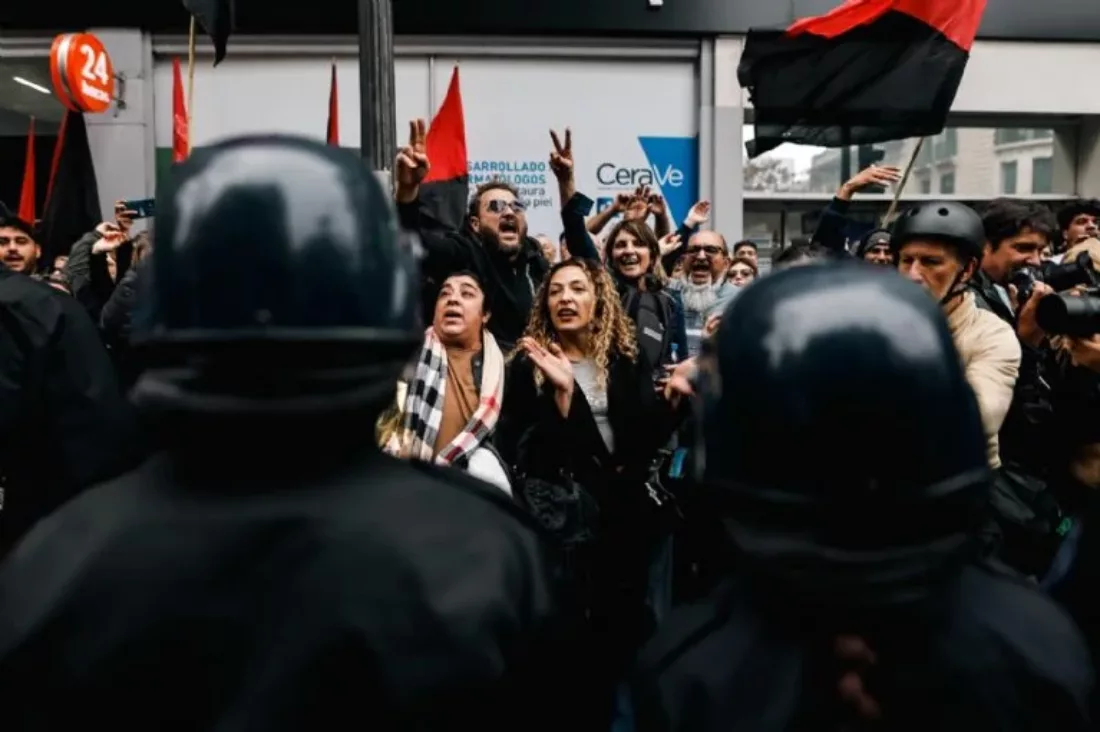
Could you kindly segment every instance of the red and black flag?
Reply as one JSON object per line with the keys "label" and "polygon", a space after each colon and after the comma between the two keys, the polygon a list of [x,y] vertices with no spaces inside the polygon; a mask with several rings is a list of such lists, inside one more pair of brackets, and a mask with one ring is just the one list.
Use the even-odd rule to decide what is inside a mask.
{"label": "red and black flag", "polygon": [[326,134],[326,140],[329,145],[339,147],[339,114],[337,72],[336,60],[332,61],[329,103],[328,108],[328,118]]}
{"label": "red and black flag", "polygon": [[226,56],[227,43],[232,31],[233,21],[233,0],[183,0],[183,5],[210,37],[215,48],[215,58],[214,65],[217,66]]}
{"label": "red and black flag", "polygon": [[826,15],[798,21],[784,31],[750,30],[738,69],[740,85],[749,90],[754,113],[755,139],[746,146],[751,158],[787,142],[829,147],[864,144],[937,134],[942,131],[966,66],[985,6],[985,0],[849,0]]}
{"label": "red and black flag", "polygon": [[39,244],[43,247],[45,261],[52,261],[53,257],[68,253],[74,243],[97,226],[102,220],[96,175],[93,163],[83,113],[68,111],[62,122],[52,161],[46,200],[38,233]]}
{"label": "red and black flag", "polygon": [[449,228],[460,229],[465,219],[469,192],[468,164],[463,105],[460,90],[459,70],[456,65],[445,97],[426,135],[425,148],[431,167],[421,187],[420,199],[422,211]]}

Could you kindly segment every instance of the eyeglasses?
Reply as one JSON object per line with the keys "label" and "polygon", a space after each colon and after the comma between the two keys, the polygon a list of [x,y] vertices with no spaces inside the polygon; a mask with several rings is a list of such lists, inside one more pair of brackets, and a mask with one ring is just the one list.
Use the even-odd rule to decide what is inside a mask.
{"label": "eyeglasses", "polygon": [[689,256],[696,256],[701,252],[702,252],[710,256],[715,256],[719,254],[723,251],[723,247],[716,245],[705,245],[703,246],[695,245],[693,246],[689,246],[684,252]]}
{"label": "eyeglasses", "polygon": [[487,202],[487,207],[488,211],[494,214],[501,214],[510,209],[513,213],[523,213],[527,208],[527,204],[520,200],[508,201],[501,199],[495,199]]}

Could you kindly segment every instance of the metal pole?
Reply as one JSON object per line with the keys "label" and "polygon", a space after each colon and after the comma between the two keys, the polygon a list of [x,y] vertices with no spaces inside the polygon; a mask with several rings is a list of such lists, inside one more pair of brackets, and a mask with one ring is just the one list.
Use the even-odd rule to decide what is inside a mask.
{"label": "metal pole", "polygon": [[358,0],[358,19],[359,23],[361,156],[366,165],[383,174],[388,182],[396,150],[393,31],[392,0]]}

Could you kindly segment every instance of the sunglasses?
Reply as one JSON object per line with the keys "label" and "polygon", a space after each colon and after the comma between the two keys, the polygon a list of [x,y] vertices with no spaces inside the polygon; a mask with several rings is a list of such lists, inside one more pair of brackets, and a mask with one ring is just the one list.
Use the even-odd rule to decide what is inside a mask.
{"label": "sunglasses", "polygon": [[487,202],[487,210],[494,214],[501,214],[510,209],[513,213],[523,213],[527,208],[527,204],[520,200],[508,201],[501,199],[495,199]]}

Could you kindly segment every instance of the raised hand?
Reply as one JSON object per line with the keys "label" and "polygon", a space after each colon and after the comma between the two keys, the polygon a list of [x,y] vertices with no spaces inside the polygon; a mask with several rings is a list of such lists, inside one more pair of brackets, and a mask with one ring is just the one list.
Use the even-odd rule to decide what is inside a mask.
{"label": "raised hand", "polygon": [[551,129],[550,134],[554,148],[550,156],[550,167],[559,181],[564,181],[572,177],[574,172],[574,163],[572,149],[571,128],[566,128],[564,135],[564,144],[555,131]]}
{"label": "raised hand", "polygon": [[115,223],[124,234],[128,234],[137,215],[137,212],[126,208],[125,203],[121,201],[115,202],[114,211]]}
{"label": "raised hand", "polygon": [[900,181],[902,174],[901,168],[893,166],[881,166],[873,164],[858,173],[842,185],[841,192],[848,197],[872,185],[889,186]]}
{"label": "raised hand", "polygon": [[399,201],[406,202],[415,199],[420,185],[426,177],[430,169],[430,162],[426,153],[426,142],[427,126],[425,120],[420,119],[410,121],[410,134],[408,144],[399,150],[395,162],[395,183]]}
{"label": "raised hand", "polygon": [[681,247],[682,241],[679,234],[674,232],[666,235],[659,240],[659,250],[662,258],[675,251]]}
{"label": "raised hand", "polygon": [[546,349],[530,337],[525,337],[520,340],[520,345],[531,361],[543,374],[546,380],[559,392],[572,393],[574,382],[572,365],[558,344],[552,343]]}
{"label": "raised hand", "polygon": [[684,222],[689,228],[694,228],[705,224],[709,219],[709,215],[711,208],[711,202],[703,200],[696,203],[690,210]]}
{"label": "raised hand", "polygon": [[624,212],[623,220],[645,220],[649,213],[649,199],[651,195],[649,186],[639,185],[634,191],[628,204]]}
{"label": "raised hand", "polygon": [[647,199],[648,212],[660,217],[665,215],[667,209],[667,205],[664,198],[658,194],[650,194]]}
{"label": "raised hand", "polygon": [[100,238],[93,245],[92,252],[96,254],[106,253],[117,249],[123,244],[126,239],[125,234],[116,223],[107,222],[103,222],[96,227],[96,232],[100,234]]}

